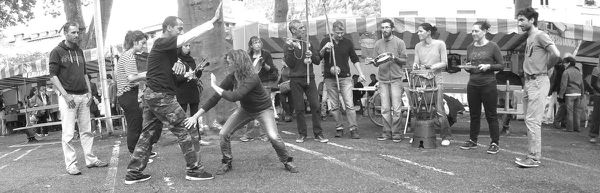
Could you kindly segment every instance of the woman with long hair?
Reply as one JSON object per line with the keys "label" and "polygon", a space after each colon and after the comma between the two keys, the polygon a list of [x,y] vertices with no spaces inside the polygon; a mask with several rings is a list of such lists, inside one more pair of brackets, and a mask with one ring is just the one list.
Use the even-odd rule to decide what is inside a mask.
{"label": "woman with long hair", "polygon": [[438,90],[436,104],[436,108],[438,113],[441,130],[442,146],[446,146],[450,145],[449,137],[451,136],[450,127],[447,117],[442,104],[443,92],[442,76],[441,72],[443,68],[447,66],[447,58],[446,45],[444,41],[433,39],[433,36],[437,34],[437,28],[428,23],[423,23],[419,25],[417,32],[420,42],[416,44],[414,62],[413,68],[428,69],[434,72]]}
{"label": "woman with long hair", "polygon": [[470,111],[470,139],[467,141],[460,148],[464,150],[477,148],[477,141],[480,129],[481,111],[482,103],[484,108],[486,119],[488,123],[491,139],[491,143],[487,151],[490,154],[496,154],[499,150],[499,127],[497,117],[497,104],[498,96],[496,76],[494,72],[502,70],[504,66],[503,59],[499,46],[494,42],[488,40],[486,36],[490,27],[489,23],[485,21],[478,21],[472,25],[472,36],[474,41],[467,49],[467,60],[470,64],[466,71],[470,73],[470,77],[467,86],[467,98]]}
{"label": "woman with long hair", "polygon": [[[274,99],[275,93],[270,91],[272,88],[277,87],[278,74],[278,70],[273,63],[272,55],[268,51],[263,49],[263,44],[260,38],[256,36],[252,36],[249,41],[248,44],[249,49],[248,50],[249,55],[252,61],[253,66],[259,77],[262,85],[264,88],[266,93],[269,94],[273,108],[275,109]],[[247,142],[252,140],[251,133],[258,129],[259,131],[259,138],[264,141],[268,141],[268,137],[266,136],[264,128],[260,127],[257,120],[254,124],[250,124],[247,126],[247,130],[240,139],[243,142]],[[279,117],[275,112],[274,114],[275,120]]]}
{"label": "woman with long hair", "polygon": [[[143,112],[138,101],[138,97],[143,93],[139,92],[145,84],[139,83],[145,79],[145,72],[139,73],[134,55],[139,52],[146,52],[148,36],[139,30],[127,32],[123,45],[125,50],[121,55],[115,67],[115,74],[117,86],[117,96],[118,102],[124,112],[127,123],[127,146],[130,153],[133,153],[136,145],[141,133],[143,126],[142,124],[143,120],[142,116]],[[157,132],[154,132],[155,134],[152,138],[153,143],[156,143],[161,134],[162,128],[155,128]],[[152,152],[150,157],[154,157],[156,153]]]}
{"label": "woman with long hair", "polygon": [[265,129],[270,142],[275,150],[280,160],[286,169],[292,173],[298,172],[296,168],[292,163],[293,158],[289,154],[281,137],[279,136],[277,126],[274,117],[274,111],[271,105],[270,97],[265,91],[257,74],[252,65],[252,62],[248,54],[242,50],[231,50],[226,55],[225,60],[227,64],[226,69],[231,70],[225,78],[218,86],[214,74],[211,74],[211,86],[216,92],[202,107],[196,114],[186,120],[185,124],[188,129],[197,125],[199,117],[205,112],[209,110],[216,105],[218,101],[222,98],[232,102],[240,101],[240,106],[228,119],[219,133],[221,150],[223,156],[222,160],[222,164],[217,171],[216,174],[220,175],[232,170],[232,159],[233,159],[230,142],[231,136],[234,132],[253,120],[258,120]]}

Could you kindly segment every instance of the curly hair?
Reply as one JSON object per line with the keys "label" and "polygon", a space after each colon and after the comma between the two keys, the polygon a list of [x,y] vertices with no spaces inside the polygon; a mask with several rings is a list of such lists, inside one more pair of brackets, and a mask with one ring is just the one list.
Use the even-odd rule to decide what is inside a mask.
{"label": "curly hair", "polygon": [[243,82],[248,78],[256,74],[256,73],[252,65],[252,61],[250,57],[247,52],[241,49],[237,49],[239,50],[232,50],[227,53],[226,56],[227,57],[231,58],[233,60],[233,64],[231,64],[233,68],[233,71],[236,82],[234,87],[236,88]]}

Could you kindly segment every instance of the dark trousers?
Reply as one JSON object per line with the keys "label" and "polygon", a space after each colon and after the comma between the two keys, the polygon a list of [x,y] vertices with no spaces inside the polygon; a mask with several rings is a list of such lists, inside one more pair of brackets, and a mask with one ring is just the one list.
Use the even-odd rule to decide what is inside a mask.
{"label": "dark trousers", "polygon": [[581,96],[565,96],[566,116],[566,122],[567,130],[570,131],[579,131],[580,125],[580,112],[579,108],[581,108],[580,104]]}
{"label": "dark trousers", "polygon": [[314,78],[311,78],[309,85],[306,81],[306,78],[291,78],[290,84],[292,96],[292,102],[294,103],[295,115],[296,113],[298,131],[300,136],[307,136],[307,128],[304,115],[305,115],[305,107],[304,100],[303,96],[306,95],[310,106],[310,110],[312,115],[313,131],[314,135],[317,136],[322,134],[322,130],[320,122],[320,106],[318,98],[318,93],[315,82]]}
{"label": "dark trousers", "polygon": [[[43,112],[40,116],[36,117],[38,118],[38,120],[37,124],[46,123],[47,123],[48,117],[49,119],[49,114],[47,112]],[[40,127],[36,129],[36,132],[39,134],[48,134],[49,126],[44,126],[46,127]]]}
{"label": "dark trousers", "polygon": [[589,127],[590,127],[589,136],[593,138],[598,137],[600,132],[600,96],[591,96],[593,101],[593,110],[592,114],[590,118],[592,121]]}
{"label": "dark trousers", "polygon": [[[554,123],[559,129],[561,125],[566,123],[566,121],[567,121],[565,117],[566,117],[567,110],[566,103],[564,102],[559,102],[558,110],[557,111],[554,117]],[[556,125],[559,123],[560,123],[560,125]]]}
{"label": "dark trousers", "polygon": [[[121,102],[119,104],[123,110],[127,123],[127,146],[130,153],[133,153],[139,138],[142,131],[142,124],[143,120],[142,115],[142,111],[137,100],[138,90],[137,88],[132,88],[131,90],[124,93],[117,99]],[[151,143],[154,144],[157,142],[161,135],[162,127],[156,127],[152,129],[155,131],[151,138]]]}
{"label": "dark trousers", "polygon": [[288,93],[284,93],[280,94],[280,100],[281,106],[283,110],[284,116],[292,116],[293,110],[294,110],[293,105],[292,97],[291,96],[291,92],[286,92]]}
{"label": "dark trousers", "polygon": [[477,142],[477,139],[480,131],[481,109],[482,103],[484,107],[486,119],[488,123],[490,134],[492,144],[493,143],[499,144],[499,129],[497,117],[497,102],[498,94],[495,82],[487,85],[481,86],[477,86],[467,85],[467,95],[468,103],[470,111],[470,138],[473,142]]}
{"label": "dark trousers", "polygon": [[156,92],[147,87],[144,91],[143,100],[143,129],[127,168],[127,175],[135,176],[140,175],[147,165],[152,148],[151,138],[156,131],[152,128],[160,127],[158,128],[167,127],[176,137],[186,163],[186,173],[195,173],[204,169],[200,161],[200,149],[199,136],[195,129],[187,129],[184,124],[186,117],[185,113],[177,101],[176,96],[169,94]]}

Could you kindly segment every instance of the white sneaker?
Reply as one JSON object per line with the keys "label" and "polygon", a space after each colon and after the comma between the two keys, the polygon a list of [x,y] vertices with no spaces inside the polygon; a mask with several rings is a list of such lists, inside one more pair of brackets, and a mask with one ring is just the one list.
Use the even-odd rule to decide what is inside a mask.
{"label": "white sneaker", "polygon": [[148,164],[152,163],[153,161],[153,159],[148,159]]}
{"label": "white sneaker", "polygon": [[444,139],[443,141],[442,139],[441,145],[444,146],[449,146],[450,145],[450,141],[446,139]]}
{"label": "white sneaker", "polygon": [[213,143],[204,140],[200,140],[200,145],[203,146],[208,146],[212,144]]}

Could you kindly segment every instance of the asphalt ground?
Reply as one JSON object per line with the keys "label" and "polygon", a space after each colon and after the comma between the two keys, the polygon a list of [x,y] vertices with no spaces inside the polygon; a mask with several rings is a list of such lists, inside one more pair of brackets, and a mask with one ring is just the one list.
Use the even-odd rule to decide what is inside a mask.
{"label": "asphalt ground", "polygon": [[[512,135],[500,137],[501,151],[495,155],[486,154],[487,146],[490,142],[486,123],[482,119],[482,129],[479,141],[480,147],[473,150],[462,150],[458,147],[468,138],[468,120],[464,118],[453,126],[453,141],[449,147],[439,147],[440,138],[436,149],[412,148],[408,138],[399,143],[375,140],[381,129],[373,124],[365,116],[358,119],[362,139],[349,139],[348,134],[342,138],[334,138],[334,122],[332,117],[322,123],[326,137],[330,139],[330,143],[320,143],[313,140],[311,135],[305,143],[295,143],[296,133],[295,122],[278,124],[280,133],[300,172],[293,174],[286,171],[269,143],[258,140],[241,143],[236,135],[232,144],[234,158],[233,170],[223,175],[216,175],[214,180],[202,181],[185,181],[185,164],[176,139],[169,131],[165,131],[155,149],[159,154],[144,172],[153,176],[151,180],[130,185],[123,184],[129,157],[125,139],[118,130],[116,135],[95,138],[94,152],[102,160],[110,163],[110,167],[89,169],[85,167],[81,147],[77,143],[79,166],[83,174],[78,176],[70,176],[65,172],[59,132],[51,132],[50,136],[41,138],[39,144],[25,144],[25,134],[14,134],[0,138],[0,192],[600,192],[600,145],[588,143],[587,128],[580,132],[566,132],[546,126],[542,127],[542,165],[538,168],[518,168],[514,162],[515,157],[524,157],[527,151],[526,129],[522,121],[512,121],[511,126]],[[214,173],[219,166],[221,157],[218,136],[209,135],[202,138],[214,144],[202,147],[202,161],[207,171]]]}

